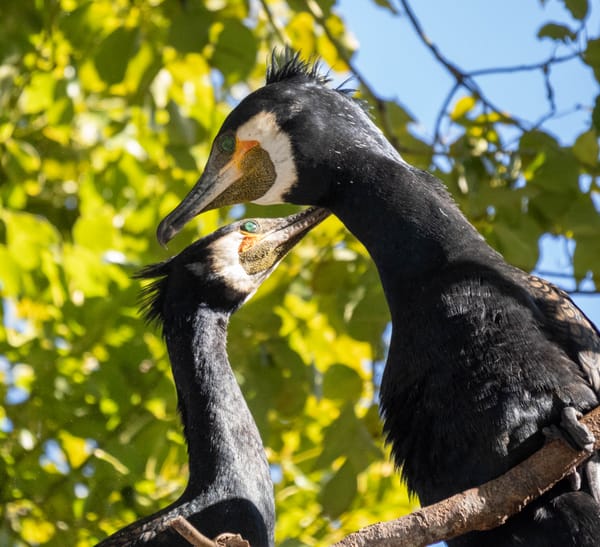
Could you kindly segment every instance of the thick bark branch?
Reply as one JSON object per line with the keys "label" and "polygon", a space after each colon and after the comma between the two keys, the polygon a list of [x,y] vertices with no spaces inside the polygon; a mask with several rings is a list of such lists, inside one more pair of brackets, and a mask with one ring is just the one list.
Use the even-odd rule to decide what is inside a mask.
{"label": "thick bark branch", "polygon": [[[561,439],[550,442],[526,460],[503,475],[483,485],[460,493],[394,521],[375,524],[350,535],[334,545],[334,547],[387,547],[405,545],[419,547],[460,536],[470,531],[492,529],[505,522],[507,518],[521,510],[529,503],[548,490],[589,457],[591,453],[584,451],[576,451]],[[596,438],[595,449],[600,449],[600,406],[581,418],[581,422],[587,426]]]}

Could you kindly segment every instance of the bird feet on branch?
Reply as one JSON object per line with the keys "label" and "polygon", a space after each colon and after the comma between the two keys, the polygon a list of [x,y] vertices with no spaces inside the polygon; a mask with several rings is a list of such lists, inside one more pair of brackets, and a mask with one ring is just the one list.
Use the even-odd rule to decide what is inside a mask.
{"label": "bird feet on branch", "polygon": [[220,547],[251,547],[248,541],[242,538],[242,536],[238,534],[228,533],[223,533],[218,536],[214,539],[215,543]]}
{"label": "bird feet on branch", "polygon": [[[561,417],[561,421],[559,426],[553,425],[546,427],[543,431],[547,438],[552,439],[559,438],[567,442],[570,446],[576,450],[584,450],[587,452],[594,452],[595,437],[587,426],[578,421],[583,415],[573,407],[566,407],[562,410]],[[600,502],[600,456],[596,453],[588,459],[581,466],[586,478],[590,492],[596,501]],[[572,489],[577,490],[581,489],[582,478],[579,472],[574,468],[572,474],[567,478],[570,480]]]}

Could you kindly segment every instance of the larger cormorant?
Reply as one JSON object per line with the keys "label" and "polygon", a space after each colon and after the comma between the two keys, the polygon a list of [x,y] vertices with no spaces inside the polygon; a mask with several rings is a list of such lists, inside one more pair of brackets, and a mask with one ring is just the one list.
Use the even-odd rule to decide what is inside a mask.
{"label": "larger cormorant", "polygon": [[209,539],[226,532],[238,533],[254,547],[273,547],[275,518],[272,482],[260,435],[231,369],[226,352],[227,331],[230,315],[240,307],[269,275],[288,251],[304,234],[330,213],[323,209],[313,208],[285,218],[243,220],[222,228],[189,246],[178,255],[162,263],[147,267],[137,275],[141,278],[159,278],[144,289],[144,306],[146,317],[161,324],[171,362],[189,456],[189,482],[182,496],[168,507],[122,529],[100,543],[97,547],[138,546],[186,547],[190,544],[168,525],[175,516],[183,516]]}
{"label": "larger cormorant", "polygon": [[[506,263],[465,218],[441,182],[430,174],[408,165],[354,99],[342,90],[331,89],[319,71],[289,51],[281,57],[274,56],[265,85],[245,98],[228,116],[216,138],[205,171],[183,202],[159,224],[158,239],[166,243],[192,216],[216,207],[247,201],[261,204],[286,203],[327,206],[367,248],[379,271],[392,319],[391,345],[382,380],[380,397],[384,428],[395,459],[410,490],[426,505],[499,476],[544,444],[543,428],[560,423],[571,433],[577,446],[590,448],[593,437],[575,421],[576,412],[584,412],[599,404],[600,376],[600,334],[563,291]],[[489,532],[471,533],[450,542],[452,546],[502,546],[579,547],[600,545],[600,507],[589,492],[598,492],[598,485],[583,473],[583,486],[578,492],[574,481],[563,481],[502,526]]]}

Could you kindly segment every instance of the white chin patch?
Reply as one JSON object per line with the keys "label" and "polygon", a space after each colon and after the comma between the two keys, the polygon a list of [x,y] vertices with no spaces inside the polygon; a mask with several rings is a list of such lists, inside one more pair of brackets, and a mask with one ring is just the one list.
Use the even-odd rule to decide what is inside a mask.
{"label": "white chin patch", "polygon": [[191,263],[186,266],[189,270],[193,272],[201,278],[213,279],[218,278],[225,285],[233,288],[243,294],[247,294],[245,301],[256,291],[258,287],[257,280],[248,275],[248,274],[240,263],[238,251],[243,239],[243,235],[236,230],[213,242],[210,247],[210,260],[200,263]]}
{"label": "white chin patch", "polygon": [[260,112],[239,127],[237,134],[238,140],[254,140],[259,142],[261,147],[268,153],[275,169],[276,179],[268,191],[262,196],[252,202],[262,205],[284,203],[283,197],[297,181],[297,174],[294,161],[292,146],[288,135],[278,126],[275,114],[268,112]]}

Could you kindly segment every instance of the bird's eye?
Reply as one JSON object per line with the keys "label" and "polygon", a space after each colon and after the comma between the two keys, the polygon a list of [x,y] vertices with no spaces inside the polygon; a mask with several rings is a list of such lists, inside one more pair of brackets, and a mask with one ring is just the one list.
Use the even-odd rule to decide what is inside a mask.
{"label": "bird's eye", "polygon": [[258,223],[257,222],[252,220],[247,220],[249,221],[246,221],[242,224],[241,229],[245,232],[253,234],[258,232],[260,227]]}
{"label": "bird's eye", "polygon": [[233,153],[235,149],[236,143],[235,137],[229,134],[226,134],[221,137],[218,143],[218,146],[220,151],[228,154]]}

